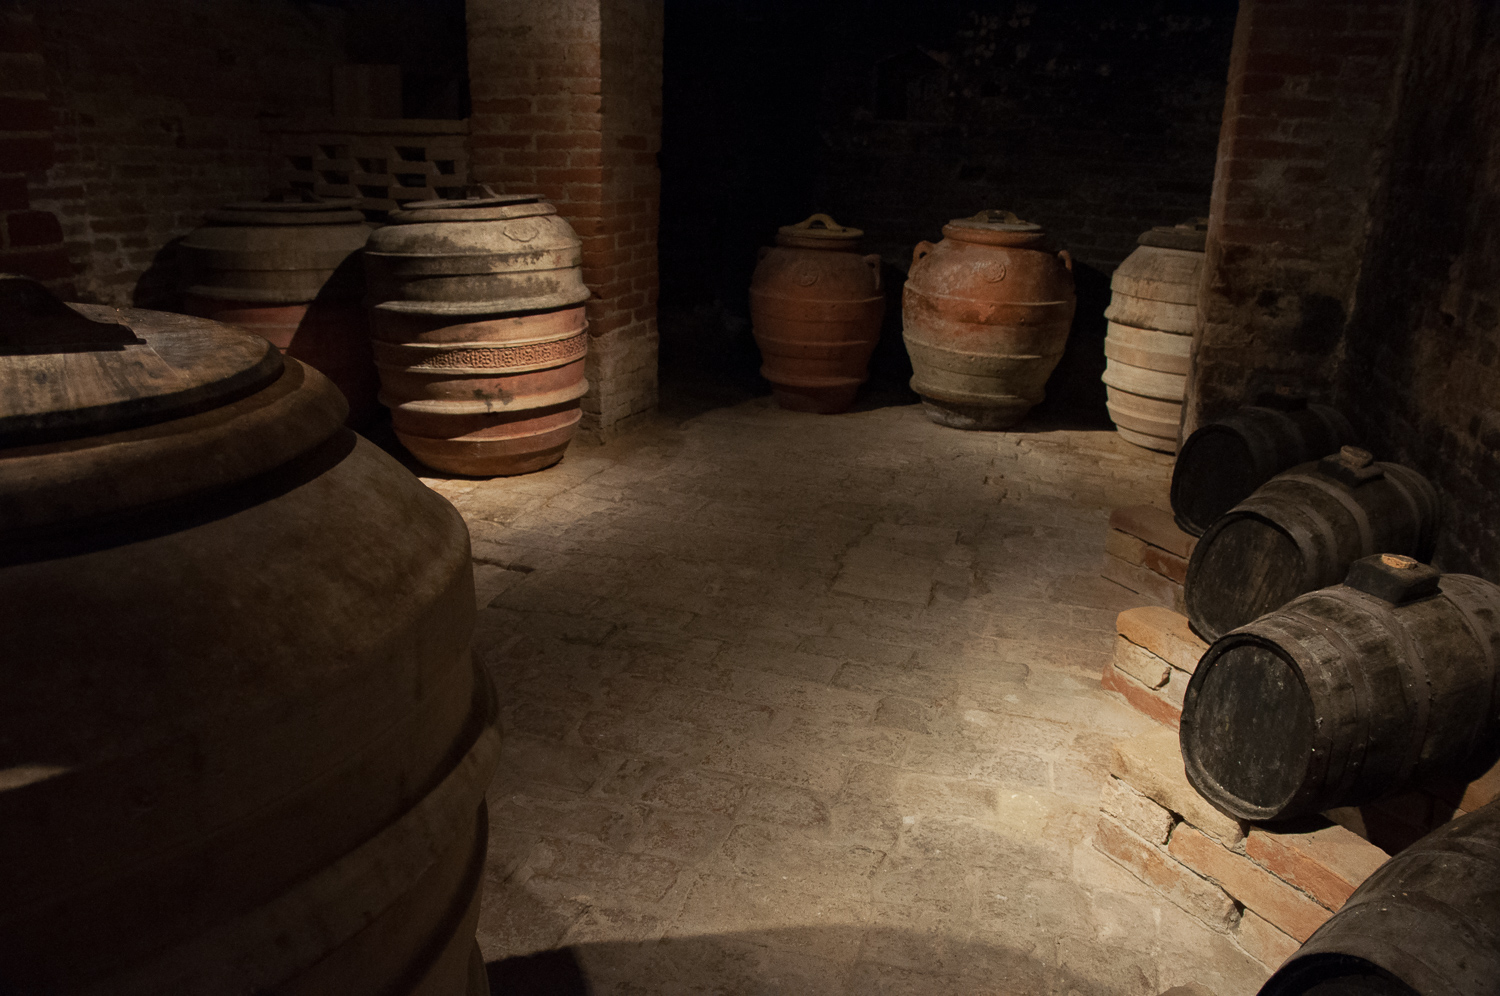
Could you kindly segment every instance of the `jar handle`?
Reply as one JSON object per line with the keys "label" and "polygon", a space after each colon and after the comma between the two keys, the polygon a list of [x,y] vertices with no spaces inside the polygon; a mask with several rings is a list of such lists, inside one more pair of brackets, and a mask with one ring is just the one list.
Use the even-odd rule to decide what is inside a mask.
{"label": "jar handle", "polygon": [[915,247],[912,261],[913,265],[930,253],[935,249],[935,245],[927,241],[921,241]]}
{"label": "jar handle", "polygon": [[1070,253],[1065,249],[1057,251],[1058,257],[1069,272],[1073,271],[1073,259]]}
{"label": "jar handle", "polygon": [[881,290],[881,271],[882,257],[878,254],[869,254],[862,257],[864,263],[871,269],[874,279],[875,285],[874,289],[877,291]]}

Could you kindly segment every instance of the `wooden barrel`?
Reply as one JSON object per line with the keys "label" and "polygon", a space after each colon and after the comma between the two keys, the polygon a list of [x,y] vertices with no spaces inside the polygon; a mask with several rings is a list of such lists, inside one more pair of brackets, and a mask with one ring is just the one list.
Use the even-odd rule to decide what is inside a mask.
{"label": "wooden barrel", "polygon": [[273,342],[281,351],[318,369],[339,386],[350,406],[350,425],[363,425],[376,411],[376,376],[369,346],[358,254],[372,230],[353,200],[325,200],[297,192],[284,192],[262,201],[229,204],[207,214],[205,224],[187,235],[180,244],[188,280],[184,288],[184,310],[190,314],[236,324]]}
{"label": "wooden barrel", "polygon": [[1194,536],[1201,536],[1215,521],[1272,477],[1301,463],[1321,458],[1357,441],[1351,423],[1333,407],[1319,404],[1304,404],[1288,411],[1262,407],[1246,407],[1200,427],[1185,440],[1175,464],[1170,489],[1171,506],[1179,526]]}
{"label": "wooden barrel", "polygon": [[1345,446],[1339,453],[1279,474],[1218,520],[1200,538],[1189,561],[1184,592],[1187,612],[1192,629],[1209,642],[1306,592],[1340,582],[1354,561],[1382,551],[1429,559],[1434,544],[1439,504],[1434,487],[1418,472],[1398,464],[1374,462],[1367,451]]}
{"label": "wooden barrel", "polygon": [[1123,439],[1140,446],[1168,453],[1176,452],[1197,305],[1207,221],[1197,220],[1180,225],[1156,227],[1140,236],[1137,247],[1112,276],[1112,301],[1105,313],[1108,323],[1105,343],[1107,408]]}
{"label": "wooden barrel", "polygon": [[256,338],[199,318],[58,303],[37,286],[0,280],[0,597],[14,620],[0,664],[0,892],[0,990],[19,993],[198,994],[253,993],[460,994],[473,991],[474,933],[486,843],[483,797],[498,758],[494,688],[469,658],[474,609],[467,529],[453,508],[387,455],[342,426],[347,404],[326,377]]}
{"label": "wooden barrel", "polygon": [[1478,759],[1488,767],[1500,736],[1500,587],[1473,576],[1441,573],[1408,557],[1383,553],[1354,562],[1344,583],[1306,594],[1215,641],[1200,661],[1187,688],[1179,735],[1188,776],[1199,792],[1222,811],[1245,820],[1278,820],[1369,802]]}
{"label": "wooden barrel", "polygon": [[1016,424],[1044,397],[1044,384],[1062,356],[1076,304],[1070,258],[1065,250],[1055,254],[1043,248],[1045,236],[1039,225],[1022,221],[1010,212],[984,211],[972,218],[956,219],[943,227],[944,239],[936,245],[924,241],[917,245],[903,294],[903,337],[915,371],[910,386],[922,397],[927,416],[937,423],[963,429],[996,430]]}
{"label": "wooden barrel", "polygon": [[753,334],[763,357],[762,375],[771,383],[778,405],[791,410],[827,413],[844,412],[853,402],[858,388],[868,377],[868,361],[878,341],[885,303],[880,276],[881,257],[854,252],[863,231],[838,225],[828,215],[816,214],[800,223],[779,228],[776,247],[764,249],[751,281],[750,300]]}
{"label": "wooden barrel", "polygon": [[1499,801],[1455,819],[1410,845],[1375,871],[1336,913],[1261,987],[1260,996],[1299,996],[1315,994],[1371,994],[1377,996],[1494,996],[1500,976],[1500,807]]}
{"label": "wooden barrel", "polygon": [[390,215],[391,224],[374,232],[365,256],[370,282],[371,321],[381,385],[380,401],[391,409],[398,439],[423,464],[443,472],[483,476],[523,474],[558,463],[582,420],[581,399],[588,389],[584,368],[588,340],[582,302],[590,295],[581,278],[581,241],[551,205],[533,196],[498,196],[482,187],[473,197],[412,203]]}

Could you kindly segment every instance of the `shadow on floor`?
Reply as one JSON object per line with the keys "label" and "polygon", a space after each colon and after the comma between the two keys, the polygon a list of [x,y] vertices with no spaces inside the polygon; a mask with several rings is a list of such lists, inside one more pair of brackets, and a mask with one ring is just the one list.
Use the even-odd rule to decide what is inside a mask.
{"label": "shadow on floor", "polygon": [[603,996],[607,993],[654,994],[694,993],[703,996],[883,992],[1066,993],[1070,996],[1103,996],[1150,987],[1152,981],[1122,968],[1106,948],[1089,952],[1076,969],[1049,965],[1029,954],[995,943],[963,942],[937,934],[899,929],[878,931],[880,942],[872,951],[866,927],[832,925],[670,938],[657,942],[611,942],[582,944],[488,962],[486,970],[492,996]]}

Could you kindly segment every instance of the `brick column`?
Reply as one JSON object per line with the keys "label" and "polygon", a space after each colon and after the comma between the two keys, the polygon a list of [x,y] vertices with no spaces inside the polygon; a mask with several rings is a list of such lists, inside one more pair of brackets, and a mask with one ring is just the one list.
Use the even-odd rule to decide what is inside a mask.
{"label": "brick column", "polygon": [[658,168],[661,114],[662,0],[468,0],[472,177],[505,193],[538,192],[551,199],[582,238],[584,277],[593,295],[586,305],[591,335],[587,373],[592,387],[584,400],[584,428],[598,436],[610,436],[623,421],[656,405]]}
{"label": "brick column", "polygon": [[1235,32],[1211,206],[1199,329],[1184,416],[1184,436],[1202,422],[1277,389],[1331,401],[1375,197],[1388,151],[1409,7],[1403,0],[1242,0]]}
{"label": "brick column", "polygon": [[53,290],[66,298],[73,298],[72,269],[63,241],[63,232],[55,214],[31,208],[28,179],[43,174],[54,161],[53,114],[45,90],[45,68],[39,35],[33,17],[13,9],[0,12],[0,271],[23,274],[46,282]]}

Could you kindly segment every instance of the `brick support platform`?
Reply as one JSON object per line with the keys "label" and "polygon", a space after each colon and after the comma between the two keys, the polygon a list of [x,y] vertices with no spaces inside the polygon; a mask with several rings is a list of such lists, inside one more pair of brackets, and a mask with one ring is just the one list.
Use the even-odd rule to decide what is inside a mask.
{"label": "brick support platform", "polygon": [[625,421],[656,406],[658,172],[656,157],[660,144],[662,0],[565,0],[544,4],[510,0],[469,0],[468,9],[471,94],[472,176],[502,192],[539,192],[551,199],[582,237],[584,276],[592,294],[587,306],[591,337],[588,364],[590,391],[584,400],[584,429],[606,438]]}
{"label": "brick support platform", "polygon": [[1154,603],[1180,612],[1184,610],[1183,586],[1188,564],[1196,539],[1179,528],[1170,513],[1150,505],[1138,505],[1113,509],[1110,516],[1101,575]]}

